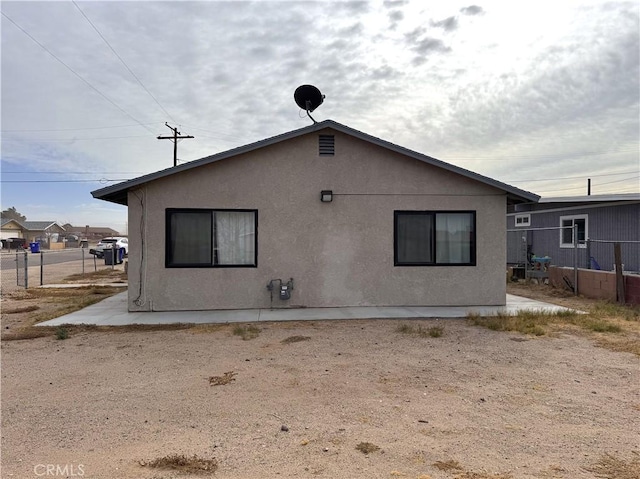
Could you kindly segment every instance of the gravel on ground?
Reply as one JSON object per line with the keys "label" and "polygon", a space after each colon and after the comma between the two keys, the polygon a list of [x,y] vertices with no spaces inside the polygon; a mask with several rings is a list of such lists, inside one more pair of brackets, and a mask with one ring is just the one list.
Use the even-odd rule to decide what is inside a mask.
{"label": "gravel on ground", "polygon": [[[609,456],[630,465],[640,454],[640,372],[638,356],[598,348],[591,339],[574,334],[534,337],[471,326],[466,320],[354,320],[258,324],[259,331],[243,340],[234,325],[207,325],[181,330],[147,331],[77,331],[64,341],[50,337],[2,342],[2,477],[36,478],[49,468],[67,473],[62,477],[164,479],[186,477],[247,478],[417,478],[422,479],[597,478],[594,466]],[[218,472],[180,472],[150,467],[155,461],[175,455],[218,463]],[[404,334],[399,326],[442,327],[442,337]]]}

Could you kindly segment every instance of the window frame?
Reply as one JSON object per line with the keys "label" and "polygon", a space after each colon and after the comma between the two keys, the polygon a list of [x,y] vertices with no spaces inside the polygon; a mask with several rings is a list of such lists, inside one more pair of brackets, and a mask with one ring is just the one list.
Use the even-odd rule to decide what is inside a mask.
{"label": "window frame", "polygon": [[[514,225],[516,228],[525,227],[531,226],[531,215],[532,214],[529,213],[525,214],[516,214],[514,217]],[[522,223],[518,224],[518,219],[523,219]]]}
{"label": "window frame", "polygon": [[[453,267],[462,266],[477,266],[477,214],[476,210],[394,210],[394,229],[393,234],[394,262],[394,266],[399,267],[410,266],[408,267],[419,266]],[[472,214],[472,235],[470,243],[470,262],[462,263],[437,263],[437,256],[436,221],[436,216],[439,214]],[[419,215],[432,216],[433,226],[432,230],[434,235],[433,240],[433,262],[399,262],[398,257],[398,217],[404,215]]]}
{"label": "window frame", "polygon": [[[165,268],[258,268],[258,209],[235,209],[213,208],[166,208],[165,213]],[[171,261],[172,254],[171,241],[171,218],[173,213],[205,213],[210,212],[212,218],[211,227],[211,244],[213,249],[215,242],[215,212],[223,212],[254,213],[254,259],[253,264],[215,264],[215,253],[211,250],[211,264],[197,263],[175,263]]]}
{"label": "window frame", "polygon": [[[559,238],[560,242],[559,244],[560,248],[574,248],[574,244],[576,240],[574,237],[574,232],[573,228],[575,224],[575,219],[584,219],[585,228],[584,229],[584,239],[583,243],[578,241],[578,248],[586,248],[586,244],[588,237],[588,214],[581,214],[579,215],[566,215],[560,216],[559,220],[560,232]],[[567,220],[571,220],[572,222],[571,234],[572,238],[572,243],[565,243],[563,240],[563,234],[566,228],[563,226],[563,222]]]}

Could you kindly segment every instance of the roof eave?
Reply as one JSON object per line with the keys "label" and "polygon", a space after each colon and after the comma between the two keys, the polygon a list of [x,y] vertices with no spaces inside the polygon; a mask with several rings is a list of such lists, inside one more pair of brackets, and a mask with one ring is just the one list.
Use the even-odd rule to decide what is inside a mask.
{"label": "roof eave", "polygon": [[186,171],[211,162],[217,161],[245,153],[289,139],[326,128],[332,128],[336,130],[401,154],[406,155],[441,168],[475,180],[504,191],[507,195],[507,199],[512,203],[521,203],[538,202],[540,196],[528,191],[523,190],[471,171],[445,162],[359,131],[331,120],[325,120],[318,123],[226,151],[153,173],[97,190],[90,192],[94,198],[124,205],[128,205],[128,191],[132,188],[182,171]]}

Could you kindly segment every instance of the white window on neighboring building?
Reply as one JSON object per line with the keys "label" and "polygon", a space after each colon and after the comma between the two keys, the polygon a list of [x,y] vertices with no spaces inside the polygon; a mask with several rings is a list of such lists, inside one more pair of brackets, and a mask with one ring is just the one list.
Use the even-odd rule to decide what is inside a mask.
{"label": "white window on neighboring building", "polygon": [[515,226],[518,227],[523,227],[530,226],[531,224],[531,215],[529,214],[518,214],[520,215],[515,215]]}
{"label": "white window on neighboring building", "polygon": [[574,215],[570,216],[560,216],[560,247],[565,248],[574,247],[574,242],[576,239],[574,236],[575,227],[577,224],[577,240],[579,248],[586,248],[586,240],[588,236],[588,215]]}

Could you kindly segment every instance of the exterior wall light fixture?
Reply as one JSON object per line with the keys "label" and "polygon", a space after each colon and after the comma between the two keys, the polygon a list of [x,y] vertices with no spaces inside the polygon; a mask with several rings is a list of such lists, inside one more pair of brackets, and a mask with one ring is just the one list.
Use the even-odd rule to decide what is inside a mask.
{"label": "exterior wall light fixture", "polygon": [[321,198],[321,202],[332,202],[333,197],[333,193],[332,190],[322,190],[320,200]]}

